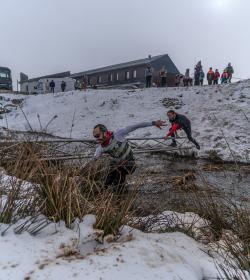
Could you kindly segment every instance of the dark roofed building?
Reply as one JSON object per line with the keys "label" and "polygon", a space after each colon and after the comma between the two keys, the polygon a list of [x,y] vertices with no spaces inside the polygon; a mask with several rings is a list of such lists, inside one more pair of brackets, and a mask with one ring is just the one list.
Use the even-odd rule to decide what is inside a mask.
{"label": "dark roofed building", "polygon": [[153,83],[158,84],[159,82],[159,71],[163,66],[167,72],[167,86],[175,86],[175,76],[180,73],[177,68],[173,62],[167,54],[163,55],[160,55],[138,60],[128,62],[114,65],[91,70],[73,74],[70,77],[80,81],[86,81],[88,85],[93,86],[105,87],[110,86],[115,86],[127,84],[131,84],[144,85],[145,81],[145,70],[148,64],[152,65],[153,71]]}

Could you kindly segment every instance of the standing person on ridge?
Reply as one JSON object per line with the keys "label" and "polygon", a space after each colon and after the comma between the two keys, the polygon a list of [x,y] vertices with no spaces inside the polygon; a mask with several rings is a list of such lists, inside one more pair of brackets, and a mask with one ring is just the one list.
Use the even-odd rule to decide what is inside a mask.
{"label": "standing person on ridge", "polygon": [[146,88],[150,88],[151,86],[151,82],[153,74],[153,70],[151,66],[151,65],[148,64],[146,70],[145,69],[146,84]]}
{"label": "standing person on ridge", "polygon": [[175,138],[177,130],[183,129],[187,136],[188,140],[192,142],[196,147],[199,151],[200,147],[200,146],[198,143],[192,136],[191,123],[189,119],[185,116],[175,112],[174,110],[169,110],[167,113],[167,115],[171,124],[172,125],[167,134],[164,138],[166,141],[170,136],[172,139],[172,144],[169,146],[176,147],[177,147],[177,144]]}
{"label": "standing person on ridge", "polygon": [[50,88],[50,92],[54,93],[55,85],[55,83],[53,79],[49,84]]}
{"label": "standing person on ridge", "polygon": [[212,67],[210,67],[208,73],[207,72],[207,77],[208,85],[212,85],[214,78],[214,70],[213,72]]}
{"label": "standing person on ridge", "polygon": [[234,70],[231,64],[232,63],[228,63],[228,67],[227,65],[226,70],[228,74],[228,82],[231,83],[232,76],[234,72]]}
{"label": "standing person on ridge", "polygon": [[205,75],[203,70],[201,66],[200,73],[200,75],[199,82],[202,87],[203,84]]}
{"label": "standing person on ridge", "polygon": [[218,70],[219,69],[216,69],[214,74],[214,78],[213,83],[214,85],[218,85],[219,77],[220,79],[220,74]]}

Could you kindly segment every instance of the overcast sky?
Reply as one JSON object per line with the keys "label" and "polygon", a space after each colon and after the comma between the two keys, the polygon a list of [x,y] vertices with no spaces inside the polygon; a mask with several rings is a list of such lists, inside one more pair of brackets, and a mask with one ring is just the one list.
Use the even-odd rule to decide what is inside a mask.
{"label": "overcast sky", "polygon": [[0,52],[0,65],[8,67],[12,69],[14,79],[18,79],[20,70],[32,77],[70,70],[72,73],[108,65],[146,57],[150,54],[155,55],[168,53],[178,68],[182,73],[187,68],[193,69],[195,61],[202,60],[205,71],[210,66],[222,70],[228,62],[232,63],[235,69],[235,76],[241,78],[250,77],[250,35],[249,31],[250,23],[250,0],[0,0],[1,15],[0,20],[1,31]]}

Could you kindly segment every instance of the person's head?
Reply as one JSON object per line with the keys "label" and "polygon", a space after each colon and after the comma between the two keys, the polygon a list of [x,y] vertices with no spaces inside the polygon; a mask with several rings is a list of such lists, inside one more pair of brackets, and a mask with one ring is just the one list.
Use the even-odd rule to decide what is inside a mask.
{"label": "person's head", "polygon": [[228,63],[229,68],[231,65],[231,63]]}
{"label": "person's head", "polygon": [[208,68],[211,70],[212,70],[212,67]]}
{"label": "person's head", "polygon": [[147,64],[147,68],[151,68],[151,65],[149,64]]}
{"label": "person's head", "polygon": [[176,112],[173,110],[169,110],[167,113],[167,115],[169,119],[170,120],[174,120],[176,116]]}
{"label": "person's head", "polygon": [[95,137],[99,144],[100,144],[104,143],[106,140],[106,133],[108,130],[106,126],[102,124],[98,124],[94,127],[93,132],[94,139]]}

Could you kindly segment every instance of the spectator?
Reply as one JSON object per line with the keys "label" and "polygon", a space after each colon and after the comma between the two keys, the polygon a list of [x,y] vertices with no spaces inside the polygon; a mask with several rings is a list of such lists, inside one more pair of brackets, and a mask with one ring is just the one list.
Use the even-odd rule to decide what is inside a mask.
{"label": "spectator", "polygon": [[193,83],[197,86],[200,85],[200,73],[202,69],[201,61],[200,61],[196,64],[195,69],[194,75],[195,83]]}
{"label": "spectator", "polygon": [[148,64],[146,70],[145,69],[146,84],[146,88],[150,88],[151,86],[152,77],[153,73],[153,69],[152,69],[151,65]]}
{"label": "spectator", "polygon": [[62,92],[64,92],[66,87],[66,83],[67,82],[63,81],[61,83],[61,88]]}
{"label": "spectator", "polygon": [[199,86],[200,84],[202,87],[203,84],[205,75],[203,70],[201,66],[200,73],[199,82]]}
{"label": "spectator", "polygon": [[207,77],[208,85],[212,85],[214,78],[214,70],[213,72],[212,67],[210,67],[209,72],[208,70]]}
{"label": "spectator", "polygon": [[161,87],[166,87],[167,79],[167,74],[164,66],[163,65],[162,69],[161,69],[159,74],[161,83]]}
{"label": "spectator", "polygon": [[216,69],[214,74],[214,78],[213,83],[214,85],[218,85],[219,77],[220,79],[220,74],[218,70],[219,69]]}
{"label": "spectator", "polygon": [[54,93],[55,85],[55,84],[54,80],[52,80],[49,85],[50,87],[50,92]]}
{"label": "spectator", "polygon": [[193,81],[191,77],[190,76],[190,69],[186,69],[186,71],[183,79],[184,87],[186,86],[190,86],[188,85],[192,86]]}
{"label": "spectator", "polygon": [[226,69],[228,76],[228,82],[231,83],[232,76],[234,72],[234,70],[231,64],[232,63],[228,63],[228,65]]}
{"label": "spectator", "polygon": [[228,74],[226,68],[223,72],[223,74],[221,76],[221,84],[226,84],[228,81]]}
{"label": "spectator", "polygon": [[45,86],[45,93],[49,93],[50,89],[49,81],[47,80],[46,79]]}

